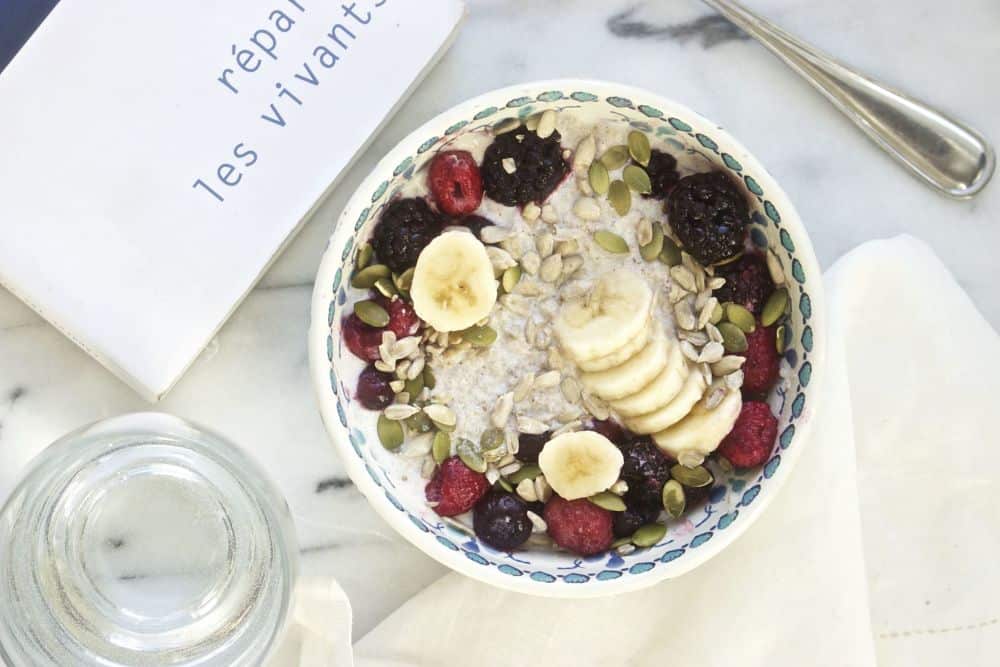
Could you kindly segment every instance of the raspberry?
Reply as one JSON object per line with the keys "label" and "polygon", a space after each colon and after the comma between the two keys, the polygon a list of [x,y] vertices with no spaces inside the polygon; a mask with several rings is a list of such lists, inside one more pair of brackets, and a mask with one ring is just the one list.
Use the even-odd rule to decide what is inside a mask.
{"label": "raspberry", "polygon": [[389,314],[389,322],[386,328],[394,333],[397,340],[416,334],[419,329],[421,322],[411,304],[398,297],[390,299],[378,294],[376,300]]}
{"label": "raspberry", "polygon": [[537,463],[539,455],[542,449],[551,437],[551,432],[546,432],[542,434],[519,434],[518,439],[518,453],[514,456],[524,463]]}
{"label": "raspberry", "polygon": [[368,366],[359,375],[357,390],[357,400],[366,408],[372,410],[381,410],[393,402],[394,394],[389,383],[394,380],[394,376],[381,372],[373,366]]}
{"label": "raspberry", "polygon": [[485,476],[470,469],[457,457],[453,456],[443,461],[433,478],[425,487],[425,496],[428,501],[439,503],[433,508],[439,516],[454,516],[469,511],[489,490],[490,486]]}
{"label": "raspberry", "polygon": [[541,202],[552,192],[569,171],[563,156],[559,132],[554,132],[545,139],[539,138],[536,133],[521,127],[497,137],[486,150],[481,167],[483,184],[487,196],[500,203],[510,206],[522,205],[532,201]]}
{"label": "raspberry", "polygon": [[447,151],[438,154],[432,161],[429,169],[428,184],[439,210],[449,215],[457,216],[470,213],[478,208],[482,200],[483,190],[479,168],[471,154],[466,151]]}
{"label": "raspberry", "polygon": [[735,183],[725,174],[721,172],[691,174],[679,180],[670,193],[666,205],[669,225],[680,240],[685,250],[703,265],[710,265],[735,256],[743,249],[749,215],[746,198]]}
{"label": "raspberry", "polygon": [[581,555],[591,555],[607,550],[613,542],[612,513],[584,499],[568,501],[558,496],[554,496],[546,505],[544,515],[548,528],[548,533],[559,546]]}
{"label": "raspberry", "polygon": [[355,356],[368,361],[374,361],[380,358],[379,348],[382,338],[382,329],[370,326],[362,321],[357,315],[353,313],[343,320],[342,329],[342,337],[347,347]]}
{"label": "raspberry", "polygon": [[776,337],[776,327],[764,327],[758,322],[755,330],[746,335],[748,348],[742,355],[746,360],[743,366],[744,378],[742,389],[745,396],[761,396],[766,395],[779,377],[780,359],[775,345]]}
{"label": "raspberry", "polygon": [[725,457],[737,468],[749,468],[763,464],[768,459],[777,435],[777,420],[772,414],[769,407],[766,403],[755,401],[744,402],[739,416],[732,430],[723,440],[718,449],[719,454]]}
{"label": "raspberry", "polygon": [[757,253],[748,253],[736,261],[718,268],[716,275],[725,278],[725,284],[713,292],[720,303],[732,302],[742,305],[755,315],[759,315],[764,304],[775,288],[763,256]]}
{"label": "raspberry", "polygon": [[532,525],[527,515],[528,508],[523,500],[513,494],[494,492],[489,493],[475,505],[473,521],[475,534],[487,544],[499,550],[510,551],[522,545],[531,535]]}
{"label": "raspberry", "polygon": [[673,155],[653,149],[646,170],[652,185],[652,192],[648,196],[658,199],[665,199],[676,183],[681,179],[677,169],[677,162]]}
{"label": "raspberry", "polygon": [[371,241],[378,260],[398,274],[415,265],[421,251],[442,230],[442,222],[439,215],[431,209],[425,200],[420,198],[409,198],[394,201],[384,211],[373,233]]}

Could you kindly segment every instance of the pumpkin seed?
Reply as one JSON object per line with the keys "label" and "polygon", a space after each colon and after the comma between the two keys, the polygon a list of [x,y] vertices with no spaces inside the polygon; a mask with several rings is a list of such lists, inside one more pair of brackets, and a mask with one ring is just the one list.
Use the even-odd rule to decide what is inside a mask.
{"label": "pumpkin seed", "polygon": [[480,473],[485,473],[488,467],[479,450],[478,446],[470,440],[463,438],[459,438],[456,448],[456,452],[461,461],[471,470]]}
{"label": "pumpkin seed", "polygon": [[721,322],[717,327],[723,338],[723,345],[726,351],[732,353],[741,353],[746,351],[748,345],[745,334],[741,329],[731,322]]}
{"label": "pumpkin seed", "polygon": [[354,313],[365,323],[375,327],[385,327],[389,322],[389,316],[386,310],[381,306],[373,301],[367,300],[358,302],[354,306]]}
{"label": "pumpkin seed", "polygon": [[436,379],[432,371],[429,366],[425,366],[423,373],[424,381],[424,386],[428,389],[434,389],[436,385]]}
{"label": "pumpkin seed", "polygon": [[495,428],[491,428],[484,430],[480,437],[480,447],[482,451],[493,450],[505,443],[505,436],[502,430]]}
{"label": "pumpkin seed", "polygon": [[530,463],[523,466],[518,470],[508,476],[508,480],[515,486],[526,480],[532,480],[541,474],[540,466]]}
{"label": "pumpkin seed", "polygon": [[381,264],[375,264],[364,268],[356,272],[351,282],[352,287],[363,289],[371,289],[379,278],[390,278],[392,274],[388,266]]}
{"label": "pumpkin seed", "polygon": [[612,493],[606,491],[588,497],[587,500],[597,506],[609,511],[618,512],[622,512],[626,510],[626,506],[623,500],[618,496]]}
{"label": "pumpkin seed", "polygon": [[512,292],[522,276],[522,269],[518,266],[507,268],[503,273],[501,281],[504,291],[508,293]]}
{"label": "pumpkin seed", "polygon": [[610,184],[608,194],[608,200],[612,207],[617,212],[619,216],[625,216],[629,211],[631,207],[631,191],[624,181],[616,180]]}
{"label": "pumpkin seed", "polygon": [[556,117],[555,110],[549,109],[541,113],[535,130],[538,137],[543,139],[549,137],[555,129]]}
{"label": "pumpkin seed", "polygon": [[412,285],[413,277],[416,268],[411,267],[397,277],[394,277],[395,284],[398,290],[402,292],[409,292]]}
{"label": "pumpkin seed", "polygon": [[595,161],[591,163],[588,172],[588,180],[594,193],[602,196],[608,193],[610,182],[610,178],[607,169],[603,163],[599,161]]}
{"label": "pumpkin seed", "polygon": [[575,172],[580,173],[593,161],[596,153],[596,141],[591,133],[579,142],[574,153],[572,165]]}
{"label": "pumpkin seed", "polygon": [[358,271],[367,267],[371,260],[374,253],[373,247],[370,243],[366,243],[360,247],[355,264],[355,270]]}
{"label": "pumpkin seed", "polygon": [[783,324],[778,326],[776,330],[776,349],[779,354],[783,354],[786,346],[785,342],[785,338],[786,326]]}
{"label": "pumpkin seed", "polygon": [[432,455],[435,462],[439,464],[451,456],[451,442],[450,435],[446,432],[442,431],[438,431],[434,436],[432,444]]}
{"label": "pumpkin seed", "polygon": [[630,252],[628,246],[625,240],[620,236],[612,232],[605,230],[598,230],[593,236],[595,241],[605,250],[612,253],[623,254]]}
{"label": "pumpkin seed", "polygon": [[755,320],[753,314],[746,308],[739,304],[730,302],[725,305],[725,315],[727,320],[738,327],[743,333],[752,333],[755,329]]}
{"label": "pumpkin seed", "polygon": [[642,167],[635,165],[627,165],[624,170],[622,176],[624,183],[633,191],[642,194],[648,194],[652,192],[652,187],[650,179],[647,173]]}
{"label": "pumpkin seed", "polygon": [[380,414],[377,423],[377,434],[382,445],[389,450],[396,450],[403,444],[404,438],[403,428],[398,421],[391,420]]}
{"label": "pumpkin seed", "polygon": [[666,534],[666,526],[658,523],[651,523],[641,527],[632,535],[631,542],[638,547],[651,547],[658,543]]}
{"label": "pumpkin seed", "polygon": [[616,549],[622,546],[631,544],[631,536],[627,537],[619,538],[612,542],[610,549]]}
{"label": "pumpkin seed", "polygon": [[660,255],[664,245],[664,234],[662,228],[659,224],[653,224],[653,236],[649,243],[640,247],[640,254],[645,261],[653,261]]}
{"label": "pumpkin seed", "polygon": [[385,297],[390,299],[399,293],[393,281],[388,278],[380,278],[375,282],[374,286],[377,291]]}
{"label": "pumpkin seed", "polygon": [[486,347],[492,344],[497,339],[497,331],[488,326],[474,326],[462,331],[463,340],[467,341],[477,347]]}
{"label": "pumpkin seed", "polygon": [[497,484],[505,491],[508,493],[514,493],[514,487],[505,479],[502,477],[497,480]]}
{"label": "pumpkin seed", "polygon": [[429,417],[424,412],[418,412],[405,419],[404,422],[409,430],[416,433],[425,433],[430,432],[433,428],[433,424]]}
{"label": "pumpkin seed", "polygon": [[628,133],[627,142],[629,153],[634,161],[644,166],[648,165],[651,155],[651,147],[647,136],[643,133],[639,131],[634,130]]}
{"label": "pumpkin seed", "polygon": [[686,499],[682,485],[676,480],[672,479],[666,482],[662,491],[662,503],[664,508],[669,516],[674,519],[678,518],[683,514],[686,504]]}
{"label": "pumpkin seed", "polygon": [[722,320],[724,316],[724,309],[722,305],[716,301],[716,302],[711,315],[708,322],[714,325],[718,325]]}
{"label": "pumpkin seed", "polygon": [[404,389],[413,399],[420,395],[424,387],[424,378],[422,372],[411,379],[408,379],[405,384]]}
{"label": "pumpkin seed", "polygon": [[629,159],[629,150],[627,146],[623,145],[618,145],[610,148],[600,157],[600,161],[606,167],[609,172],[620,168],[626,164]]}
{"label": "pumpkin seed", "polygon": [[676,464],[670,468],[671,476],[682,485],[693,488],[701,488],[710,485],[715,481],[710,471],[703,466],[698,466],[693,468],[689,468],[680,464]]}
{"label": "pumpkin seed", "polygon": [[765,326],[769,326],[778,321],[784,313],[789,297],[787,289],[783,288],[779,288],[772,293],[764,305],[761,316],[761,323]]}
{"label": "pumpkin seed", "polygon": [[659,260],[665,264],[671,267],[679,265],[682,260],[681,250],[671,238],[664,237],[663,247],[659,255]]}
{"label": "pumpkin seed", "polygon": [[431,420],[443,430],[453,431],[457,423],[457,417],[453,411],[445,405],[437,404],[429,404],[424,407],[423,410]]}

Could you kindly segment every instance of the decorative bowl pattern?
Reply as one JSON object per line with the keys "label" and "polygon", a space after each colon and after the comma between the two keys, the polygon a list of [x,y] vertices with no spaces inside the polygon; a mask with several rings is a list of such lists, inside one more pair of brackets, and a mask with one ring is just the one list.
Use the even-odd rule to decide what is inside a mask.
{"label": "decorative bowl pattern", "polygon": [[[639,89],[595,81],[561,80],[521,85],[488,93],[443,113],[403,140],[379,163],[345,207],[321,263],[314,290],[309,346],[312,375],[323,419],[351,477],[380,515],[413,544],[452,569],[501,587],[546,596],[600,596],[639,588],[689,571],[723,549],[754,521],[786,478],[803,444],[816,402],[817,376],[823,357],[822,299],[819,269],[804,228],[782,189],[747,151],[719,127],[681,105]],[[718,478],[706,505],[673,524],[658,545],[623,556],[612,553],[586,558],[564,553],[535,551],[499,552],[440,519],[423,501],[423,479],[405,480],[405,469],[395,455],[382,449],[374,430],[375,414],[354,403],[353,396],[357,375],[363,366],[342,344],[339,333],[357,244],[366,240],[381,211],[405,182],[421,172],[420,167],[462,133],[482,128],[512,116],[523,117],[548,108],[570,109],[588,119],[627,123],[666,143],[671,150],[697,152],[744,183],[753,207],[750,236],[754,244],[774,250],[783,265],[793,307],[786,337],[787,388],[774,391],[770,402],[779,416],[779,440],[768,462],[759,469]]]}

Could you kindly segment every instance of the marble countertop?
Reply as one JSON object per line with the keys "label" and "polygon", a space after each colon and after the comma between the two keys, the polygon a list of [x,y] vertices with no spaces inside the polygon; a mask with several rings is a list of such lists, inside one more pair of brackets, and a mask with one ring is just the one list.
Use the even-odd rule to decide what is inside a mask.
{"label": "marble countertop", "polygon": [[[694,0],[468,0],[470,14],[456,42],[168,397],[157,406],[221,432],[249,450],[272,474],[289,500],[297,522],[305,574],[335,574],[350,596],[356,613],[355,635],[359,637],[411,595],[443,573],[445,569],[407,544],[374,514],[346,477],[321,425],[308,376],[306,333],[313,276],[340,208],[367,172],[392,145],[435,114],[475,94],[514,82],[557,77],[600,78],[641,86],[683,102],[725,126],[763,162],[791,196],[808,227],[823,267],[862,241],[907,232],[930,242],[993,326],[1000,329],[1000,289],[993,257],[1000,249],[1000,182],[973,202],[948,201],[917,182],[871,144],[815,92],[760,47]],[[865,71],[960,116],[1000,143],[1000,6],[993,0],[942,3],[925,0],[811,2],[804,0],[746,0],[748,4],[792,32]],[[149,409],[145,402],[7,292],[0,290],[0,501],[10,492],[25,463],[49,442],[82,424],[128,411]]]}

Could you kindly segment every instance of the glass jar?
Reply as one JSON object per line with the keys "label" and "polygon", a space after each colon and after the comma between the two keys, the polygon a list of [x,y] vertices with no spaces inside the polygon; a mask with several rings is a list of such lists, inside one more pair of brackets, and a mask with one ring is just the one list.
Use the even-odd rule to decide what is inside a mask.
{"label": "glass jar", "polygon": [[89,425],[56,441],[37,457],[0,512],[0,656],[12,665],[37,667],[82,665],[162,667],[260,665],[280,638],[289,614],[297,567],[297,546],[289,510],[279,491],[252,460],[224,439],[167,414],[140,412]]}

